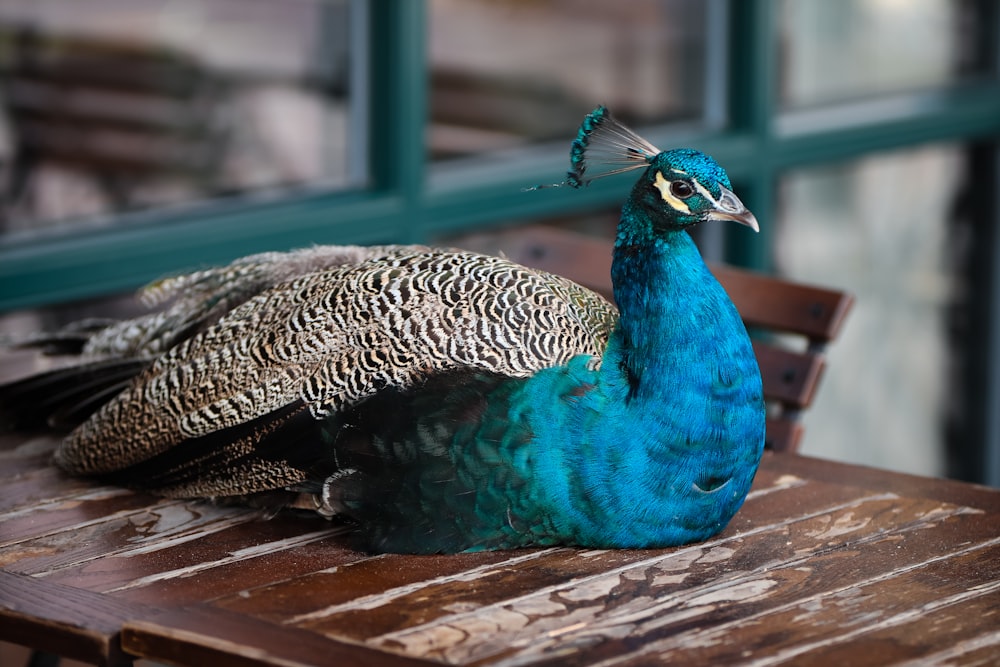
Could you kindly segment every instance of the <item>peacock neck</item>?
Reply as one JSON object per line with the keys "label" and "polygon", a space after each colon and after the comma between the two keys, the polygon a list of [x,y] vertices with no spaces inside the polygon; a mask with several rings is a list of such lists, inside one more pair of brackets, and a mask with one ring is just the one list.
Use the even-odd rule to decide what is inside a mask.
{"label": "peacock neck", "polygon": [[[537,413],[529,424],[539,447],[533,461],[540,479],[547,480],[543,494],[555,506],[574,509],[559,529],[580,543],[637,546],[678,544],[706,537],[725,525],[747,493],[763,445],[764,409],[755,358],[739,314],[704,263],[687,232],[662,230],[648,241],[622,233],[616,243],[612,272],[620,315],[596,376],[582,372],[578,363],[535,376],[528,384],[530,404]],[[564,395],[568,400],[552,402],[543,396]]]}
{"label": "peacock neck", "polygon": [[743,327],[723,290],[706,267],[694,242],[684,230],[660,233],[653,240],[639,239],[622,233],[616,242],[612,272],[620,318],[605,356],[604,367],[609,374],[621,374],[628,386],[628,401],[659,400],[681,376],[690,384],[696,365],[716,357],[705,353],[718,332],[723,336],[742,331]]}

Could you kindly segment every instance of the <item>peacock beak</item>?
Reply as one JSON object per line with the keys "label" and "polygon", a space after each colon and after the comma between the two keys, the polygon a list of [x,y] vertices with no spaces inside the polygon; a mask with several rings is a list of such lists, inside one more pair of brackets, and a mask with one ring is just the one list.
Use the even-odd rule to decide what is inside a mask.
{"label": "peacock beak", "polygon": [[717,201],[714,209],[708,213],[706,217],[711,220],[726,220],[733,221],[751,228],[756,232],[759,232],[759,225],[755,217],[731,190],[720,185],[721,195]]}

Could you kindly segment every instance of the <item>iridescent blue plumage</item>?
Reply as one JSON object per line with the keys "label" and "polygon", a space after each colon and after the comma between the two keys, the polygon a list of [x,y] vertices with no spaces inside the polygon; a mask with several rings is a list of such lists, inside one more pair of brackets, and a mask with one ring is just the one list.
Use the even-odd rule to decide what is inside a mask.
{"label": "iridescent blue plumage", "polygon": [[99,360],[0,390],[0,423],[31,424],[51,413],[84,420],[55,453],[63,469],[176,497],[242,497],[252,501],[308,507],[355,522],[363,547],[377,551],[440,552],[562,544],[596,547],[663,547],[704,539],[720,531],[742,505],[763,451],[765,414],[760,374],[746,330],[731,301],[706,267],[686,229],[705,221],[732,220],[756,229],[757,222],[733,193],[727,175],[714,160],[694,150],[659,151],[599,107],[585,119],[571,150],[570,186],[631,169],[644,169],[621,210],[611,273],[619,312],[599,296],[559,277],[473,253],[406,246],[329,247],[254,256],[159,284],[152,296],[180,295],[166,310],[95,331],[74,329],[69,336]]}

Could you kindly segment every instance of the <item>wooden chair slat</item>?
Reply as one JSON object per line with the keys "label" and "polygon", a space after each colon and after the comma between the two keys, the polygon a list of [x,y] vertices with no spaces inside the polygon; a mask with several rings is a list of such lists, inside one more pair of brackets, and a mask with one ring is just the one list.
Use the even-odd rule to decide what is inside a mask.
{"label": "wooden chair slat", "polygon": [[806,408],[811,404],[825,364],[823,356],[819,353],[790,351],[755,339],[753,346],[762,373],[765,400],[776,401],[791,409],[800,410]]}
{"label": "wooden chair slat", "polygon": [[776,452],[792,452],[797,451],[804,433],[804,427],[800,421],[784,418],[769,418],[766,422],[765,447]]}
{"label": "wooden chair slat", "polygon": [[811,341],[828,342],[837,336],[853,301],[852,297],[842,292],[799,284],[724,265],[713,263],[711,268],[716,277],[727,291],[748,325],[779,331],[804,335]]}

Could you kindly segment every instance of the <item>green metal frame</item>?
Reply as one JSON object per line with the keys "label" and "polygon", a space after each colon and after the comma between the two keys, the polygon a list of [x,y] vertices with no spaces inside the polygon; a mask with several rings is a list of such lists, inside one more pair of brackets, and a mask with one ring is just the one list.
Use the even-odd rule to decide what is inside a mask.
{"label": "green metal frame", "polygon": [[[352,192],[309,192],[269,199],[248,197],[152,213],[121,215],[121,224],[52,238],[0,244],[0,311],[126,291],[169,273],[225,261],[249,253],[323,243],[416,242],[482,226],[617,205],[623,197],[623,182],[606,178],[579,192],[564,188],[525,192],[524,186],[555,181],[566,168],[566,145],[536,147],[518,156],[460,169],[428,162],[425,141],[427,109],[426,8],[420,1],[371,0],[369,6],[370,188]],[[726,258],[737,263],[767,269],[772,241],[766,222],[774,217],[777,183],[783,171],[801,166],[849,159],[872,152],[927,142],[985,140],[1000,143],[1000,81],[996,78],[959,89],[844,106],[835,112],[776,113],[776,0],[730,0],[726,15],[729,21],[728,123],[723,129],[678,133],[668,128],[643,131],[657,145],[690,145],[711,153],[728,169],[742,197],[765,223],[759,236],[735,230],[727,237]],[[999,30],[993,10],[993,52]]]}

